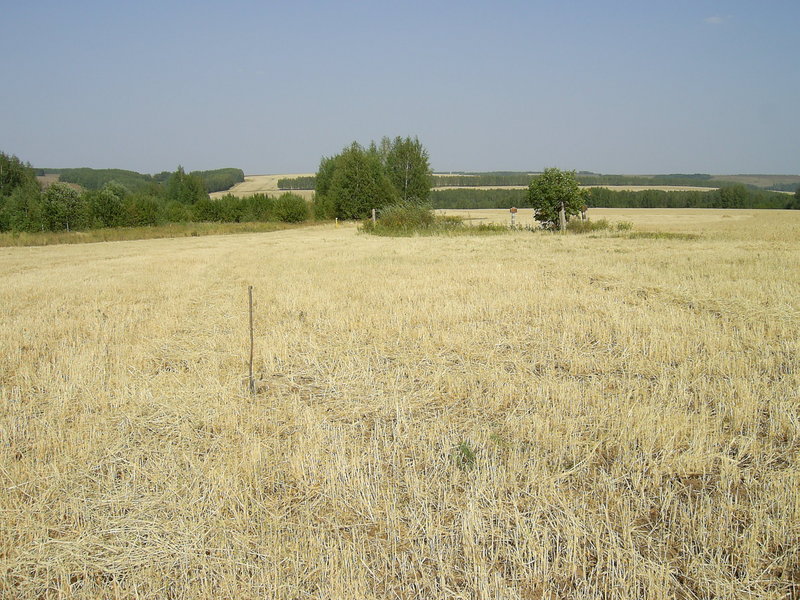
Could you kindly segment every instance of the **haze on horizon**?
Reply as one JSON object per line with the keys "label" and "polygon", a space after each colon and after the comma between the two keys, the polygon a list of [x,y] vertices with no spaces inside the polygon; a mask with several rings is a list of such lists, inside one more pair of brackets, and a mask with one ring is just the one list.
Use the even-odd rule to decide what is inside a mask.
{"label": "haze on horizon", "polygon": [[314,172],[322,155],[332,155],[354,140],[364,143],[386,136],[418,136],[429,151],[433,168],[440,171],[538,170],[548,166],[608,173],[800,173],[800,42],[795,28],[800,20],[800,2],[780,0],[773,2],[538,2],[340,3],[158,2],[147,0],[138,3],[74,2],[6,3],[0,23],[0,81],[0,149],[39,167],[121,168],[153,173],[183,165],[188,170],[238,166],[248,174]]}

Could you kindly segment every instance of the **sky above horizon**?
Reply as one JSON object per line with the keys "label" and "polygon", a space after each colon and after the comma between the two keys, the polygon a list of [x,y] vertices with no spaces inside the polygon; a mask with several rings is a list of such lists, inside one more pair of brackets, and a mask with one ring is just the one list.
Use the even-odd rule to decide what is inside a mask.
{"label": "sky above horizon", "polygon": [[541,170],[547,166],[607,173],[799,174],[800,166],[800,1],[692,1],[454,2],[254,2],[87,2],[4,3],[0,23],[0,150],[39,167],[124,168],[152,174],[182,165],[189,171],[239,166],[248,174],[314,172],[322,156],[333,155],[354,140],[365,145],[384,136],[417,136],[429,152],[432,166],[437,171]]}

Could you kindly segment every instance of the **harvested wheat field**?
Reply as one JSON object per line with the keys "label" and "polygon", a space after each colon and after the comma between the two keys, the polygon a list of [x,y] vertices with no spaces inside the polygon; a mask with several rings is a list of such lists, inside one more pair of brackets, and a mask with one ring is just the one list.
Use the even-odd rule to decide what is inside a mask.
{"label": "harvested wheat field", "polygon": [[[331,226],[271,233],[0,250],[0,598],[96,598],[251,599],[258,598],[669,599],[796,598],[800,592],[800,212],[719,211],[698,222],[666,213],[656,229],[700,236],[666,239],[519,232],[487,236],[383,238]],[[247,286],[254,286],[256,395],[247,386],[249,344]],[[620,216],[642,231],[655,213]]]}
{"label": "harvested wheat field", "polygon": [[272,196],[278,196],[289,191],[292,193],[300,196],[307,200],[311,200],[314,194],[313,190],[281,190],[278,186],[279,180],[284,178],[307,177],[312,177],[314,173],[306,174],[290,174],[268,175],[249,175],[245,177],[245,181],[237,184],[228,190],[216,192],[210,194],[210,198],[218,198],[230,194],[239,197],[248,197],[257,194],[264,194]]}

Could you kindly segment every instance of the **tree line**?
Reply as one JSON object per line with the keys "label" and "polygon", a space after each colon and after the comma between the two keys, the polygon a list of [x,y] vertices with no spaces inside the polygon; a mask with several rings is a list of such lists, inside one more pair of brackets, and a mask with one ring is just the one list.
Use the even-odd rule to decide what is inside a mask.
{"label": "tree line", "polygon": [[[703,191],[665,191],[661,190],[619,191],[601,187],[586,188],[584,197],[587,206],[601,208],[715,208],[782,209],[800,209],[800,189],[793,195],[749,188],[738,184],[722,187],[717,190]],[[505,190],[501,189],[446,189],[431,191],[431,203],[434,208],[445,209],[529,208],[526,189]]]}
{"label": "tree line", "polygon": [[316,176],[297,176],[299,177],[280,178],[277,183],[278,189],[285,190],[314,190],[316,185]]}
{"label": "tree line", "polygon": [[427,204],[430,192],[431,174],[428,153],[417,138],[399,137],[392,139],[385,137],[378,143],[373,142],[366,148],[355,142],[345,148],[337,155],[322,158],[315,179],[315,213],[318,218],[359,219],[367,218],[373,210],[399,204]]}
{"label": "tree line", "polygon": [[164,183],[154,179],[145,186],[133,190],[115,180],[107,181],[98,189],[79,190],[63,182],[53,183],[42,190],[37,179],[35,170],[15,156],[0,152],[0,231],[71,231],[107,227],[125,227],[159,225],[169,223],[208,221],[243,222],[254,221],[275,221],[296,222],[308,219],[311,211],[304,199],[292,194],[284,194],[277,198],[261,195],[245,198],[237,198],[229,195],[217,200],[210,200],[202,175],[195,172],[186,174],[182,167],[162,178]]}
{"label": "tree line", "polygon": [[[112,181],[121,184],[131,191],[136,192],[148,190],[165,183],[169,180],[173,173],[166,171],[151,175],[128,170],[116,169],[68,168],[60,169],[41,168],[35,171],[37,175],[57,174],[60,182],[76,184],[87,190],[99,190]],[[226,190],[230,188],[237,183],[244,181],[244,172],[237,168],[224,168],[215,170],[199,171],[194,171],[189,174],[195,176],[202,181],[205,191],[209,193]]]}

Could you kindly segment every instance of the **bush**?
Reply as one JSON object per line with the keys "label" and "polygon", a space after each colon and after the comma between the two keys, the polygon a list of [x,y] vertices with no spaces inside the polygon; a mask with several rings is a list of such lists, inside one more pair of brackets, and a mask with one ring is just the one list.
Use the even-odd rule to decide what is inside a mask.
{"label": "bush", "polygon": [[309,207],[305,200],[301,197],[291,193],[285,193],[276,199],[273,206],[275,217],[280,221],[290,223],[296,223],[305,221],[309,219]]}
{"label": "bush", "polygon": [[407,203],[400,203],[389,206],[381,210],[379,220],[381,225],[389,228],[400,229],[422,229],[431,227],[436,221],[434,214],[429,206],[409,202]]}
{"label": "bush", "polygon": [[586,220],[570,220],[567,224],[567,231],[574,233],[587,233],[602,230],[610,229],[611,226],[606,219],[600,219],[596,221]]}

